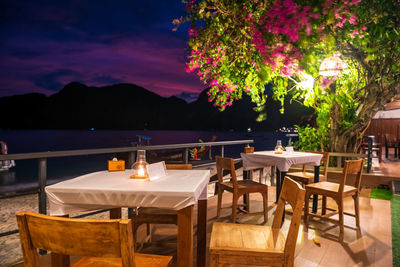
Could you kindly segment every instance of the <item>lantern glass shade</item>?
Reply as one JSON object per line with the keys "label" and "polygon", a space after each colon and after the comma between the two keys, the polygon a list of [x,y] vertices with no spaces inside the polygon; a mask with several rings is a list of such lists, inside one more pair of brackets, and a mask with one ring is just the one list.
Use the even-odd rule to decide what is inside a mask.
{"label": "lantern glass shade", "polygon": [[342,70],[346,68],[346,63],[337,56],[330,56],[332,57],[325,58],[322,62],[320,66],[319,73],[319,75],[324,76],[336,76],[340,74]]}
{"label": "lantern glass shade", "polygon": [[149,178],[148,170],[147,168],[148,164],[146,161],[146,157],[145,150],[138,150],[137,153],[137,158],[136,162],[132,165],[131,169],[133,170],[133,174],[131,177],[131,178],[138,179],[144,179]]}
{"label": "lantern glass shade", "polygon": [[277,143],[275,148],[274,151],[275,154],[283,154],[283,149],[281,140],[277,140]]}

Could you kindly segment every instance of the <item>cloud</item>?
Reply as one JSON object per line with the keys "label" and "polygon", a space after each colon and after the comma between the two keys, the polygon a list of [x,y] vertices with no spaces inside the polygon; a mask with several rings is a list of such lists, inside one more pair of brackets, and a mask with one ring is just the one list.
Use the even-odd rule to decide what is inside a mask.
{"label": "cloud", "polygon": [[171,20],[183,14],[184,5],[179,1],[125,1],[118,2],[95,0],[79,1],[81,0],[59,1],[42,0],[38,2],[25,0],[15,1],[9,0],[0,31],[0,96],[9,95],[13,87],[15,92],[42,92],[49,94],[59,90],[72,81],[78,81],[89,86],[103,86],[118,83],[134,83],[163,96],[179,95],[183,92],[198,93],[205,87],[194,73],[185,73],[184,66],[188,32],[172,32]]}
{"label": "cloud", "polygon": [[183,92],[176,96],[178,97],[185,100],[186,102],[190,103],[196,101],[198,99],[199,93]]}
{"label": "cloud", "polygon": [[35,85],[42,88],[52,91],[58,91],[62,89],[66,83],[65,82],[66,80],[70,82],[73,81],[79,81],[81,78],[80,74],[72,70],[66,69],[60,69],[53,72],[44,75],[39,77],[35,80]]}
{"label": "cloud", "polygon": [[123,80],[114,77],[110,75],[99,75],[101,76],[96,76],[91,79],[91,84],[102,85],[100,84],[107,85],[111,85],[121,83],[123,83]]}

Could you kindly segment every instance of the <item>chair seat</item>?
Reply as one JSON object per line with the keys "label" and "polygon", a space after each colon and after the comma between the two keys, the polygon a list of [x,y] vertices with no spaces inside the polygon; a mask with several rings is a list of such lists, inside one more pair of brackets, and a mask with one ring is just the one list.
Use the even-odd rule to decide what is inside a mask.
{"label": "chair seat", "polygon": [[[172,257],[170,256],[165,256],[155,255],[149,254],[135,253],[135,265],[141,267],[170,266],[170,261],[171,263]],[[108,258],[86,257],[82,257],[75,263],[70,266],[75,267],[94,267],[122,266],[122,262],[121,258]]]}
{"label": "chair seat", "polygon": [[133,223],[137,226],[144,223],[155,224],[177,224],[177,211],[168,209],[155,208],[151,207],[141,207],[138,211],[138,215],[134,214],[132,214]]}
{"label": "chair seat", "polygon": [[[291,178],[296,180],[296,179],[308,181],[308,183],[313,183],[314,179],[314,173],[308,172],[290,172],[285,175]],[[326,178],[324,175],[320,174],[319,176],[319,180],[326,180]]]}
{"label": "chair seat", "polygon": [[[261,184],[257,182],[250,180],[239,180],[241,181],[237,181],[239,191],[244,191],[249,193],[252,192],[259,192],[260,190],[260,188],[264,189],[267,191],[268,190],[268,186],[264,184]],[[231,182],[224,182],[220,184],[227,189],[225,190],[232,191],[233,191],[233,183]]]}
{"label": "chair seat", "polygon": [[[219,259],[220,263],[224,261],[222,257],[226,257],[226,262],[241,264],[249,263],[249,256],[262,257],[257,260],[254,257],[252,264],[260,264],[264,265],[276,260],[283,260],[284,256],[284,250],[286,238],[282,231],[279,229],[272,230],[271,226],[268,226],[226,223],[215,222],[213,226],[210,244],[210,254],[219,254]],[[234,254],[235,259],[232,258]]]}
{"label": "chair seat", "polygon": [[[321,191],[333,193],[338,193],[340,184],[336,183],[329,182],[327,181],[322,181],[324,182],[320,182],[306,185],[306,190],[311,190],[314,192]],[[357,188],[353,186],[345,185],[344,184],[344,188],[343,192],[346,196],[347,193],[352,193],[358,190],[357,189]]]}

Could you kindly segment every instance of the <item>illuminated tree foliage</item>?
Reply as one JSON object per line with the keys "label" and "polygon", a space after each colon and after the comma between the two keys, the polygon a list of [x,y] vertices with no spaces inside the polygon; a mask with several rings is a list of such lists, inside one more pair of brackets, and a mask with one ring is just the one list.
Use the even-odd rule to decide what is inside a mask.
{"label": "illuminated tree foliage", "polygon": [[[316,110],[318,128],[313,131],[322,149],[327,149],[331,151],[355,152],[363,135],[375,113],[400,92],[400,0],[394,0],[263,0],[190,0],[186,1],[187,17],[174,20],[176,27],[185,22],[190,23],[189,42],[190,53],[186,67],[187,72],[196,72],[201,80],[211,88],[208,93],[210,101],[222,110],[247,93],[257,105],[255,109],[260,112],[259,121],[266,118],[265,110],[266,96],[264,89],[266,84],[272,85],[274,99],[283,103],[285,96],[290,95],[293,101],[298,101]],[[338,76],[326,77],[319,75],[319,68],[323,59],[331,56],[335,56],[346,62],[346,67]]]}

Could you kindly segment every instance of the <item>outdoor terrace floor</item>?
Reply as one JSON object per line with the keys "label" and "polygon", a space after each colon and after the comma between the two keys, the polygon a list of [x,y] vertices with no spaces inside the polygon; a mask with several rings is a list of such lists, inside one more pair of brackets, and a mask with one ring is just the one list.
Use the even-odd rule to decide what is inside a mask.
{"label": "outdoor terrace floor", "polygon": [[[363,189],[360,199],[360,209],[361,231],[357,232],[356,230],[345,227],[344,242],[338,242],[338,227],[325,231],[322,230],[329,228],[333,224],[316,222],[312,223],[308,233],[301,224],[298,244],[296,250],[295,266],[392,266],[392,247],[390,201],[374,199],[369,198],[369,189]],[[218,221],[229,222],[230,209],[226,209],[222,210],[223,217],[216,219],[216,211],[217,197],[211,197],[208,202],[208,245],[213,222]],[[168,225],[162,226],[153,227],[153,240],[158,241],[174,241],[176,236],[176,227]],[[167,244],[169,245],[158,246],[152,245],[145,248],[140,252],[169,255],[176,255],[176,244]],[[274,210],[275,188],[270,186],[269,191],[269,216],[268,225],[272,224]],[[237,221],[240,223],[259,224],[263,222],[262,216],[243,217]],[[262,210],[261,198],[256,194],[251,198],[252,210]],[[345,202],[345,210],[353,213],[353,203],[350,197]],[[345,216],[345,225],[355,227],[355,223],[354,218]],[[223,201],[227,207],[231,200],[231,195],[228,193],[224,195]],[[50,257],[41,257],[42,266],[50,266],[49,261]],[[285,223],[283,229],[288,229],[290,217],[290,213],[287,213]],[[138,239],[143,238],[144,227],[142,226],[138,235]],[[315,244],[312,240],[315,236],[321,245]],[[333,202],[328,202],[328,206],[334,206]],[[109,214],[103,214],[95,216],[104,217]],[[23,266],[21,263],[14,266]]]}

